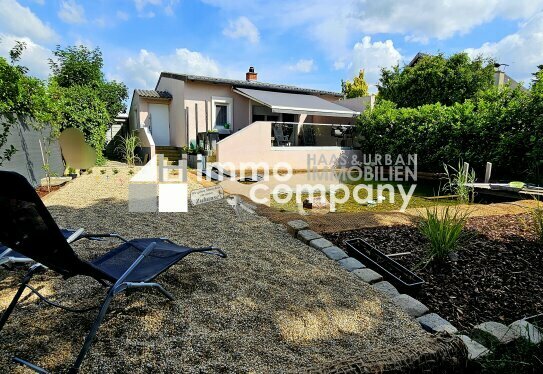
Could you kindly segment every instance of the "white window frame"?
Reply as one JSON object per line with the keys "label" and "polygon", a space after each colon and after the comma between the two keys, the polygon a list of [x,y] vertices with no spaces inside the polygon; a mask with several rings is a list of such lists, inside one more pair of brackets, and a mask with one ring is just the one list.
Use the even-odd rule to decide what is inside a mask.
{"label": "white window frame", "polygon": [[[233,131],[233,98],[229,97],[224,97],[212,96],[211,104],[212,106],[211,110],[212,118],[212,128],[220,131],[222,130],[229,133]],[[227,121],[230,125],[230,129],[224,129],[223,126],[217,126],[216,121],[216,105],[226,105],[227,109]]]}

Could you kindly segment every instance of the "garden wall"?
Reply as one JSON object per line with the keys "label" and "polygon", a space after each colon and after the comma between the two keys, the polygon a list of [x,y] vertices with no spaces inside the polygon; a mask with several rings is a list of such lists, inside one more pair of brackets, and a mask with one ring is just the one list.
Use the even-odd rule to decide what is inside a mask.
{"label": "garden wall", "polygon": [[[34,128],[27,122],[21,121],[12,126],[7,139],[6,146],[11,144],[18,150],[12,157],[10,161],[6,161],[0,166],[0,170],[16,171],[22,175],[35,187],[39,185],[41,178],[45,178],[39,140],[48,137],[48,133],[49,127],[41,131]],[[63,176],[64,166],[58,141],[56,139],[51,145],[50,150],[49,163],[51,168],[51,172],[59,176]]]}

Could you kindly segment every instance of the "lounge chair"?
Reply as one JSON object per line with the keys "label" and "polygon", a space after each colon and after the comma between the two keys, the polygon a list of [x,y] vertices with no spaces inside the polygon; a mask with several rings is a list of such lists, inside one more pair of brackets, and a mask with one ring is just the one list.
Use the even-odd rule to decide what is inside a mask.
{"label": "lounge chair", "polygon": [[[197,252],[227,257],[221,249],[212,247],[200,248],[191,248],[178,245],[167,239],[161,238],[154,238],[127,240],[116,234],[81,234],[77,240],[84,238],[117,238],[122,244],[105,254],[89,262],[80,259],[72,249],[41,200],[32,187],[23,176],[14,172],[0,171],[0,212],[0,241],[20,253],[36,261],[25,276],[13,299],[0,318],[0,332],[26,287],[48,304],[74,312],[88,312],[90,308],[80,309],[68,308],[48,300],[28,284],[34,274],[48,269],[66,278],[77,276],[88,276],[108,288],[105,298],[99,307],[99,312],[90,330],[78,355],[69,372],[76,373],[91,345],[113,297],[129,288],[138,290],[151,288],[155,289],[171,301],[174,297],[159,284],[153,281],[157,276],[181,260],[189,254]],[[46,371],[20,358],[13,358],[14,361],[39,372]]]}
{"label": "lounge chair", "polygon": [[[25,264],[33,262],[33,260],[1,244],[0,245],[0,266],[8,268],[10,266],[17,264]],[[70,243],[77,239],[83,232],[83,229],[74,230],[68,229],[61,229],[61,231],[68,243]]]}

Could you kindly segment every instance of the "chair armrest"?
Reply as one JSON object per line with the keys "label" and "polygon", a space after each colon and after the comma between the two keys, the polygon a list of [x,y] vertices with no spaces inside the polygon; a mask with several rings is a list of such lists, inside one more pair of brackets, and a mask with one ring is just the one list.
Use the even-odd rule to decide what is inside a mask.
{"label": "chair armrest", "polygon": [[193,252],[198,252],[207,254],[214,255],[218,256],[222,258],[227,258],[227,254],[221,249],[217,247],[209,246],[211,247],[206,247],[194,249]]}
{"label": "chair armrest", "polygon": [[73,240],[76,241],[84,238],[90,240],[103,240],[103,238],[116,238],[125,242],[128,242],[128,240],[115,233],[96,234],[90,233],[82,233],[77,239]]}

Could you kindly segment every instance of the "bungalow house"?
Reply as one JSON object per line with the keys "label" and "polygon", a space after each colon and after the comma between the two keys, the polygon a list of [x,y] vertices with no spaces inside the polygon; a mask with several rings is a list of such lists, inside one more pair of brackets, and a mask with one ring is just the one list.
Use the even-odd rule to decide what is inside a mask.
{"label": "bungalow house", "polygon": [[257,74],[251,66],[244,80],[237,80],[162,72],[154,90],[135,89],[129,113],[129,126],[132,131],[137,131],[145,154],[150,157],[157,153],[162,153],[169,157],[179,156],[181,147],[204,147],[220,163],[230,162],[236,165],[248,162],[267,162],[271,167],[278,162],[289,162],[294,169],[306,169],[308,157],[331,159],[341,156],[350,162],[358,153],[352,130],[357,116],[366,108],[374,104],[374,96],[344,100],[341,93],[276,84],[263,83],[257,80]]}

